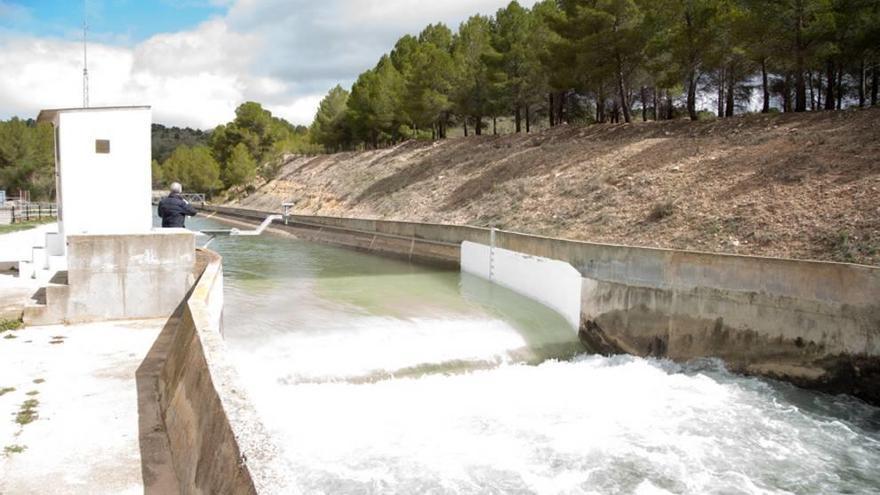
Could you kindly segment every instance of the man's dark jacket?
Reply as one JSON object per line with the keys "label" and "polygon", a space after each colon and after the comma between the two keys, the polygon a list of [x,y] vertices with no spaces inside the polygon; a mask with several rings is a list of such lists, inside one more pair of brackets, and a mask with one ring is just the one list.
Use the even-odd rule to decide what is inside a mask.
{"label": "man's dark jacket", "polygon": [[185,228],[185,216],[195,216],[198,212],[176,193],[172,193],[167,197],[163,198],[158,205],[158,213],[162,220],[162,228]]}

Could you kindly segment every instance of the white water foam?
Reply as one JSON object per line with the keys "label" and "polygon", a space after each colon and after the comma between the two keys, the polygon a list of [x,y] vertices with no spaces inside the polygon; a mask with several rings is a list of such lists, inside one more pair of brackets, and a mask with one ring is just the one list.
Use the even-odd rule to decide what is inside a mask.
{"label": "white water foam", "polygon": [[354,379],[379,372],[386,378],[393,376],[395,371],[411,369],[427,363],[466,362],[485,362],[498,364],[508,359],[505,351],[523,348],[527,344],[520,334],[503,321],[486,319],[401,319],[365,316],[358,318],[344,319],[339,327],[323,327],[318,331],[293,332],[279,335],[264,345],[244,353],[238,353],[242,368],[247,373],[258,374],[253,378],[262,380],[282,379],[285,383]]}
{"label": "white water foam", "polygon": [[547,362],[539,366],[511,365],[460,375],[432,375],[360,385],[347,383],[287,385],[269,381],[254,382],[252,392],[267,424],[285,447],[299,489],[306,493],[775,493],[875,493],[880,486],[875,466],[880,465],[880,444],[875,433],[869,435],[844,422],[803,410],[763,383],[715,371],[688,374],[671,364],[634,358],[583,357],[573,362]]}
{"label": "white water foam", "polygon": [[[850,398],[830,397],[777,383],[729,374],[712,361],[683,365],[626,357],[586,357],[531,366],[510,363],[502,357],[525,341],[538,346],[572,334],[561,318],[527,300],[483,284],[418,267],[346,251],[267,237],[240,242],[218,241],[227,276],[226,334],[251,397],[287,458],[300,493],[428,493],[651,494],[880,493],[880,410]],[[462,373],[469,366],[430,369],[451,360],[489,361],[495,368]],[[356,383],[366,373],[379,380]],[[408,367],[427,373],[400,373]]]}

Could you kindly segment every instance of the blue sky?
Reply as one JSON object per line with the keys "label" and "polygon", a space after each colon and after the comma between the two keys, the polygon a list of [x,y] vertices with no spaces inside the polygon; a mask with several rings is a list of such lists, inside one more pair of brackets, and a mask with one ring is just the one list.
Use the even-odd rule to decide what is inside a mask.
{"label": "blue sky", "polygon": [[[159,33],[175,32],[190,28],[212,17],[219,16],[226,11],[221,2],[190,0],[163,0],[153,1],[131,0],[85,0],[90,30],[94,32],[96,40],[104,40],[119,43],[137,43]],[[78,38],[81,27],[84,3],[80,0],[0,0],[0,25],[8,30],[40,36],[69,38]]]}

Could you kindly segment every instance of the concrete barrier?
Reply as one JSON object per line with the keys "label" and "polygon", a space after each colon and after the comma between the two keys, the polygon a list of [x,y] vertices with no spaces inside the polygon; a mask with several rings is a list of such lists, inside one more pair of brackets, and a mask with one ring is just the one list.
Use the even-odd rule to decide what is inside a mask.
{"label": "concrete barrier", "polygon": [[580,273],[569,264],[564,262],[535,256],[526,255],[508,250],[464,241],[461,250],[461,270],[512,290],[539,302],[560,314],[571,326],[576,333],[579,329],[581,316],[581,299],[582,279]]}
{"label": "concrete barrier", "polygon": [[195,241],[192,232],[182,229],[166,229],[142,234],[108,235],[67,235],[67,271],[58,272],[45,288],[42,304],[31,305],[25,308],[24,319],[28,325],[41,325],[131,319],[160,318],[170,316],[192,285]]}
{"label": "concrete barrier", "polygon": [[[476,237],[488,243],[489,235],[487,230],[437,224],[425,224],[406,222],[389,222],[372,220],[293,215],[288,218],[288,224],[284,225],[280,222],[275,223],[276,228],[283,228],[306,240],[343,246],[363,251],[378,252],[384,255],[409,260],[458,267],[460,246],[462,241]],[[206,211],[259,223],[271,214],[277,214],[277,212],[207,205],[201,208]]]}
{"label": "concrete barrier", "polygon": [[[733,371],[787,380],[798,385],[836,393],[847,393],[880,405],[880,267],[609,245],[498,231],[494,242],[497,248],[568,263],[581,274],[581,304],[579,334],[585,345],[594,352],[621,353],[668,358],[680,361],[706,357],[722,358]],[[491,231],[479,227],[293,215],[284,228],[303,238],[424,261],[458,264],[462,241],[488,245]],[[256,221],[276,212],[209,206],[206,210]]]}
{"label": "concrete barrier", "polygon": [[167,435],[174,469],[182,494],[263,494],[286,493],[287,479],[280,455],[239,382],[237,373],[227,354],[221,335],[223,296],[223,275],[220,257],[208,251],[199,251],[205,268],[182,308],[179,324],[173,335],[158,381],[159,406]]}

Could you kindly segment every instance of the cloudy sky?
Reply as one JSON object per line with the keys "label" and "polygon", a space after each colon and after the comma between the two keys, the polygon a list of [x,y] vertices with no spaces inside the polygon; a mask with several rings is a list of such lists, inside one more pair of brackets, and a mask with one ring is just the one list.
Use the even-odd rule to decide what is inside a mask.
{"label": "cloudy sky", "polygon": [[[91,40],[89,44],[90,99],[92,106],[140,104],[153,105],[155,122],[208,129],[231,119],[236,106],[246,100],[260,101],[276,114],[301,125],[310,123],[321,97],[337,82],[348,88],[359,73],[375,64],[381,54],[388,51],[402,34],[415,33],[429,23],[441,21],[453,27],[474,13],[490,14],[508,2],[504,0],[85,0]],[[82,36],[83,2],[75,0],[0,0],[0,120],[12,116],[35,117],[40,109],[82,105]]]}

